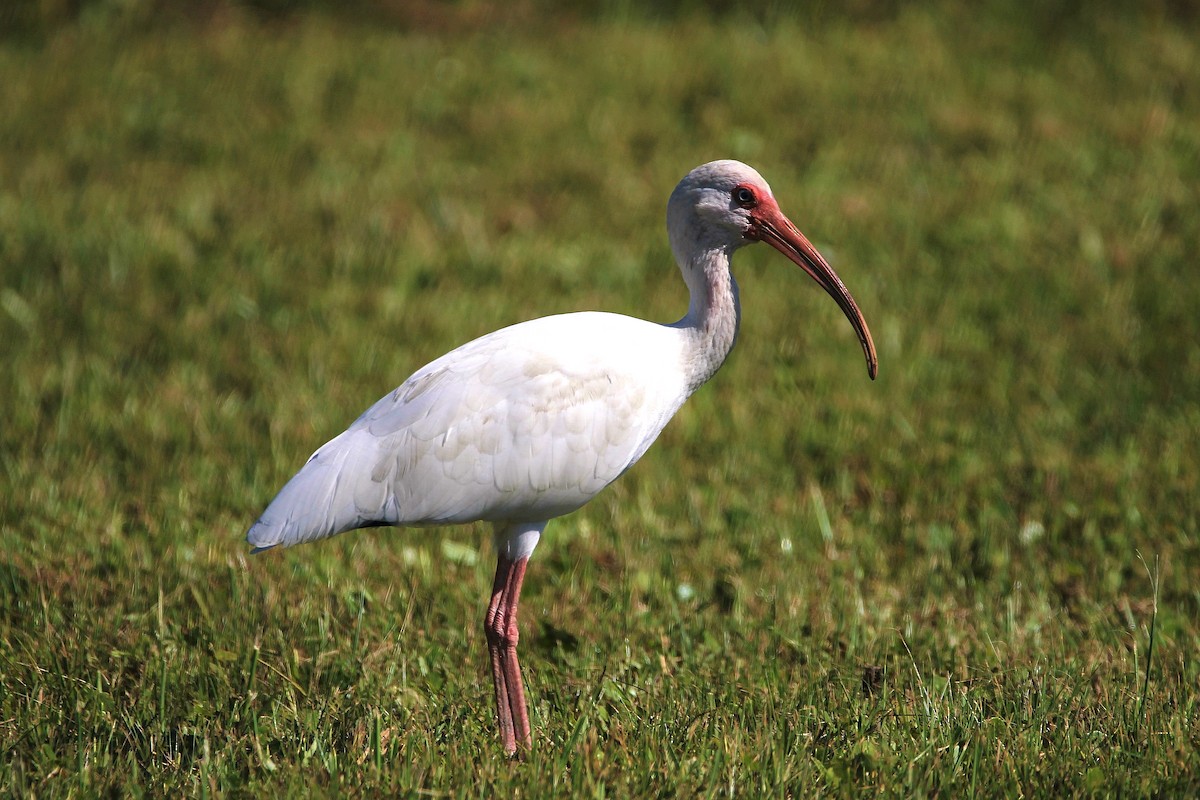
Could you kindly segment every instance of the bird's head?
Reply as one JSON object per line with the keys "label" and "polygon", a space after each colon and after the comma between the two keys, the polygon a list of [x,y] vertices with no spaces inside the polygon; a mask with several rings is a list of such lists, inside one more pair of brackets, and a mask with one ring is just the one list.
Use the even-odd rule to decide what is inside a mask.
{"label": "bird's head", "polygon": [[755,241],[765,241],[803,269],[836,301],[856,331],[866,358],[869,376],[874,379],[877,372],[877,356],[868,327],[854,299],[830,265],[779,208],[768,184],[756,170],[738,161],[721,160],[707,163],[692,170],[675,188],[668,203],[667,223],[672,250],[681,265],[688,265],[701,252],[717,250],[730,254],[739,247]]}

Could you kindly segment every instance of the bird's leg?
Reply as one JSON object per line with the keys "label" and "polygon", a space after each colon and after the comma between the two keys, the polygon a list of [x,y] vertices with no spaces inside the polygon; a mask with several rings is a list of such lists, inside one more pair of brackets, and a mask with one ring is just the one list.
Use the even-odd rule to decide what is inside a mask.
{"label": "bird's leg", "polygon": [[512,755],[516,750],[516,742],[508,692],[506,686],[505,653],[502,641],[505,628],[505,590],[508,585],[513,566],[513,561],[500,552],[491,597],[485,620],[485,632],[488,643],[489,653],[494,684],[498,724],[505,753]]}
{"label": "bird's leg", "polygon": [[529,557],[522,557],[513,562],[508,577],[508,581],[503,593],[504,612],[503,617],[503,632],[501,637],[503,676],[506,689],[511,722],[516,744],[528,750],[532,745],[531,733],[521,671],[517,653],[519,636],[517,611],[520,593]]}
{"label": "bird's leg", "polygon": [[528,751],[532,745],[530,725],[517,649],[519,636],[518,621],[518,603],[527,565],[546,523],[538,522],[501,526],[495,533],[497,567],[485,624],[497,705],[497,718],[504,750],[510,756],[521,750]]}
{"label": "bird's leg", "polygon": [[528,562],[527,556],[515,561],[500,553],[490,602],[485,620],[485,627],[496,697],[497,718],[504,750],[509,755],[515,754],[519,745],[528,750],[531,746],[531,733],[517,650],[519,636],[517,611],[521,587]]}

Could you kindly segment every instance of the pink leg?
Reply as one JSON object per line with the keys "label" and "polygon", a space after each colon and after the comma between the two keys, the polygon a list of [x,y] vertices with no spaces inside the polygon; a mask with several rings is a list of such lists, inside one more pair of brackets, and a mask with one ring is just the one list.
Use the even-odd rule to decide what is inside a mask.
{"label": "pink leg", "polygon": [[504,749],[511,756],[521,747],[529,749],[532,743],[531,734],[517,650],[519,636],[517,612],[520,592],[528,561],[527,557],[513,560],[500,553],[490,602],[485,620],[485,630],[488,643],[496,698],[498,724]]}
{"label": "pink leg", "polygon": [[512,562],[500,554],[498,561],[491,598],[485,619],[485,631],[488,644],[494,687],[499,728],[505,753],[512,754],[515,750],[515,739],[511,712],[509,708],[499,631],[503,630],[503,620],[504,590],[507,584]]}

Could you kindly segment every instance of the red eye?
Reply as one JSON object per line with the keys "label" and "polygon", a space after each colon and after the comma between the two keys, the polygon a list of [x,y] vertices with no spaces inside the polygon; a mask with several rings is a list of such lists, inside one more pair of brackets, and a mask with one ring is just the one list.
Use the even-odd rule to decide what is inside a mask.
{"label": "red eye", "polygon": [[757,205],[757,198],[753,190],[745,186],[739,186],[734,189],[733,198],[738,205],[743,208],[751,208]]}

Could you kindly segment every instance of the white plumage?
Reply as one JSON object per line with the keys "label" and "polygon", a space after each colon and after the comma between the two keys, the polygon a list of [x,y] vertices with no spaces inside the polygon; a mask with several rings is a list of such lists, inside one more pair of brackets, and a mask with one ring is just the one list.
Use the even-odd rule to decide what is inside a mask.
{"label": "white plumage", "polygon": [[248,540],[258,550],[319,539],[356,528],[383,525],[417,526],[486,520],[494,523],[498,566],[486,621],[500,732],[506,753],[532,743],[517,654],[517,604],[527,562],[549,520],[581,507],[640,458],[688,396],[716,372],[734,345],[740,320],[737,287],[729,268],[733,252],[752,241],[765,240],[805,270],[837,301],[857,331],[873,379],[877,362],[869,331],[852,297],[827,263],[779,209],[764,179],[750,167],[735,161],[715,161],[692,170],[677,186],[668,202],[667,225],[672,249],[689,291],[689,312],[675,324],[663,325],[615,314],[591,312],[546,317],[511,326],[463,345],[422,368],[360,416],[347,430],[320,448],[280,492],[249,531]]}
{"label": "white plumage", "polygon": [[475,521],[528,522],[547,520],[580,508],[643,454],[687,396],[683,372],[664,373],[662,364],[679,364],[686,341],[680,329],[613,314],[586,312],[537,319],[506,328],[466,344],[427,365],[359,417],[348,430],[321,447],[286,486],[249,532],[249,542],[259,549],[299,543],[370,525],[426,525]]}

